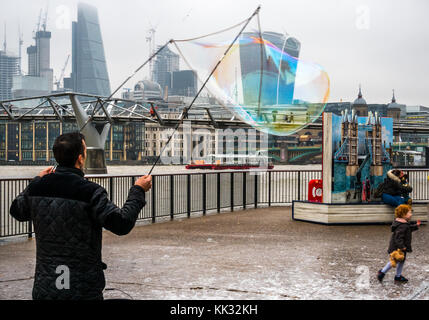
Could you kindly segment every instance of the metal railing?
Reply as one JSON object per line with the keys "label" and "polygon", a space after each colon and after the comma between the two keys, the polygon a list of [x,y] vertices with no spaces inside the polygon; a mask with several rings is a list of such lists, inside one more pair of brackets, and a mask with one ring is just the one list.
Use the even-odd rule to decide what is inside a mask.
{"label": "metal railing", "polygon": [[[172,220],[176,217],[190,217],[198,213],[204,215],[212,212],[231,211],[264,206],[291,204],[293,200],[308,200],[308,182],[313,179],[321,179],[322,170],[270,170],[268,171],[240,171],[167,174],[161,174],[153,175],[152,188],[146,195],[146,205],[139,214],[138,220],[144,220],[154,223],[162,219]],[[0,179],[0,238],[27,234],[30,238],[33,234],[32,223],[28,222],[18,222],[8,212],[14,198],[25,189],[31,179],[27,178],[15,178],[13,179]],[[107,191],[111,200],[120,207],[125,203],[130,188],[138,176],[112,175],[104,175],[94,176],[90,175],[86,178],[104,187]],[[405,170],[409,176],[410,183],[414,188],[411,196],[414,200],[421,201],[429,200],[428,185],[427,178],[429,174],[429,170]]]}

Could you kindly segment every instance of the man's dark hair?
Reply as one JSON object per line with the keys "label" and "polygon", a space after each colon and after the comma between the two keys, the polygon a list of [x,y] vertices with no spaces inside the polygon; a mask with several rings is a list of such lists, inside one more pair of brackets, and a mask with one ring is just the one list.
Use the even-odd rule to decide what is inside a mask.
{"label": "man's dark hair", "polygon": [[401,170],[398,170],[396,169],[391,172],[397,177],[400,177],[401,173]]}
{"label": "man's dark hair", "polygon": [[54,156],[57,162],[60,166],[69,167],[74,167],[75,164],[80,154],[83,155],[84,153],[84,147],[83,142],[85,139],[82,133],[76,132],[72,132],[70,133],[66,133],[59,136],[56,139],[53,146],[53,150]]}

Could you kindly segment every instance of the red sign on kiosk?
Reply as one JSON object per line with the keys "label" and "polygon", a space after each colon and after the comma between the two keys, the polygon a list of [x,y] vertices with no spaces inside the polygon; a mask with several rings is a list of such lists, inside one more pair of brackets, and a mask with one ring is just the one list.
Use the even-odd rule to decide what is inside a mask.
{"label": "red sign on kiosk", "polygon": [[308,194],[308,201],[313,202],[317,202],[322,203],[323,184],[321,179],[314,179],[309,181]]}

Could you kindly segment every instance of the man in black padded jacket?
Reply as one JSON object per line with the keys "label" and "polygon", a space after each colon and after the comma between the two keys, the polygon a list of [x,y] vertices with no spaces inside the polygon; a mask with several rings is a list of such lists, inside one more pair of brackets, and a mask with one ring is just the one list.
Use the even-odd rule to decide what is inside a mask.
{"label": "man in black padded jacket", "polygon": [[33,221],[36,238],[36,267],[32,295],[33,299],[59,299],[63,300],[76,299],[103,299],[103,290],[106,284],[103,270],[108,267],[102,262],[102,227],[118,235],[127,235],[134,226],[139,213],[146,203],[145,194],[151,187],[151,176],[140,177],[130,189],[128,198],[122,209],[118,207],[109,200],[106,190],[98,184],[86,180],[82,171],[86,157],[86,148],[84,136],[77,132],[60,135],[54,142],[53,151],[58,166],[54,172],[52,168],[44,169],[13,202],[10,209],[10,214],[19,221]]}

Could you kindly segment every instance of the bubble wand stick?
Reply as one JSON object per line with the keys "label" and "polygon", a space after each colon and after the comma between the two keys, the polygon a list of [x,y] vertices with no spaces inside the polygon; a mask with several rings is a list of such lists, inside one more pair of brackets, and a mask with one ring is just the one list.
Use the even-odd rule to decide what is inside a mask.
{"label": "bubble wand stick", "polygon": [[[175,128],[173,132],[168,139],[166,143],[157,157],[155,162],[147,175],[150,175],[157,164],[161,156],[177,130],[187,116],[189,111],[192,107],[194,103],[208,82],[209,80],[228,53],[234,44],[247,26],[253,18],[253,17],[259,13],[261,6],[259,5],[252,15],[249,17],[243,26],[240,31],[226,50],[215,66],[212,70],[207,78],[188,107],[184,107],[183,111]],[[170,40],[170,42],[175,42],[175,40]]]}

